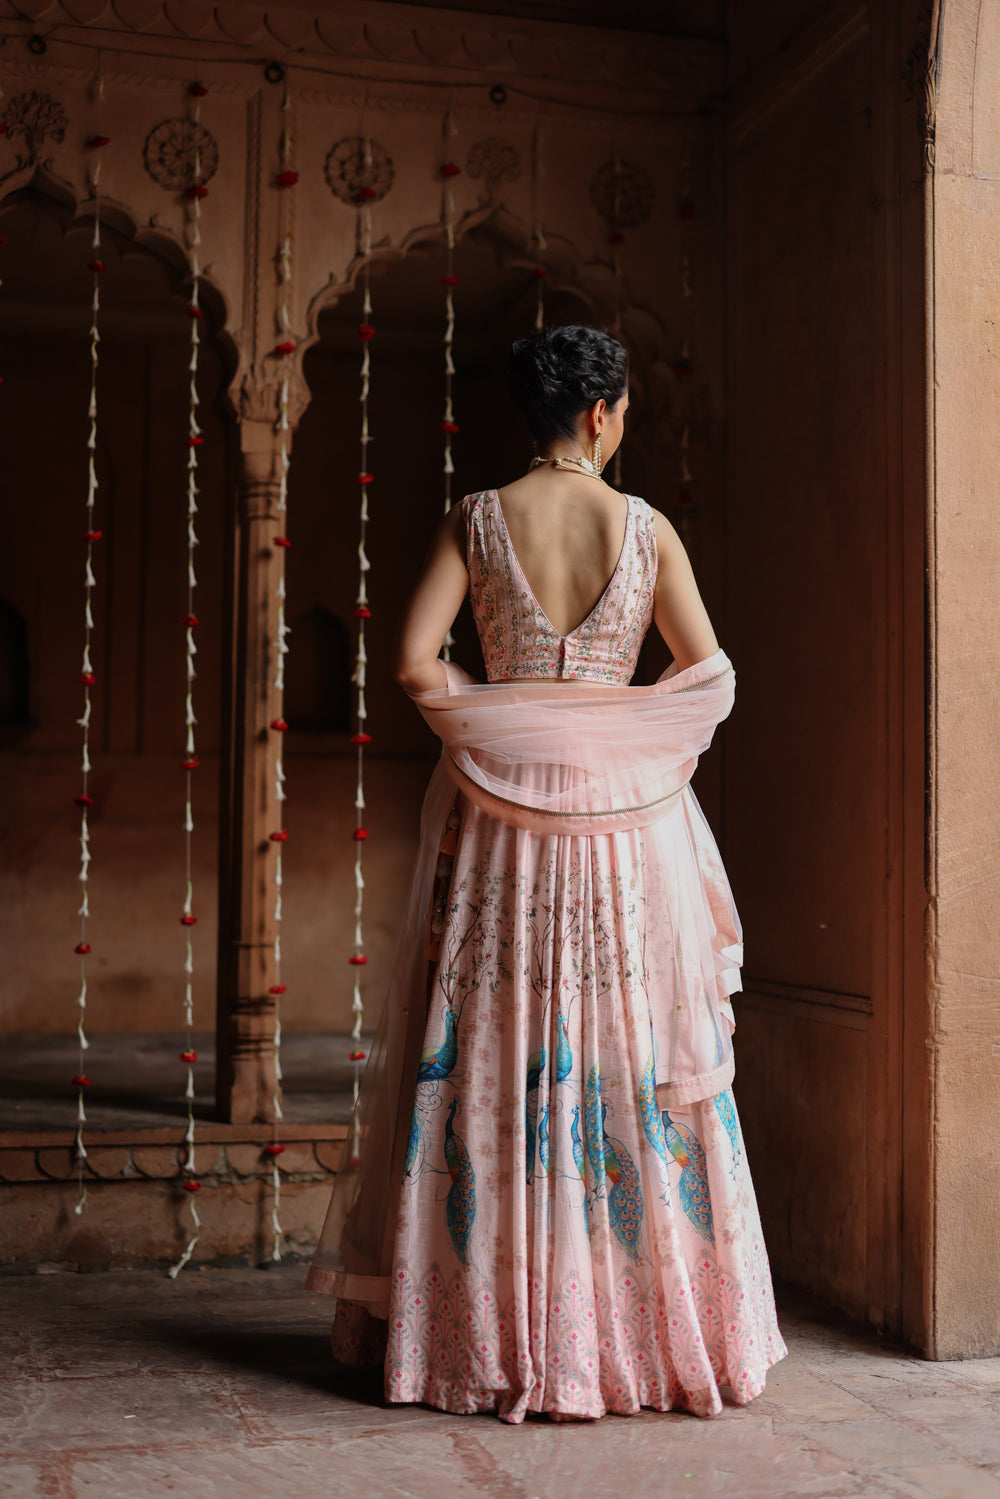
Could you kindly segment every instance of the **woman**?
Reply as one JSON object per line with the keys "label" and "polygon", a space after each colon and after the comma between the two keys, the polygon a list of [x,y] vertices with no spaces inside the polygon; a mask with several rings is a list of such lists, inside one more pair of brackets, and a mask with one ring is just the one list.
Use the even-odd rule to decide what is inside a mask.
{"label": "woman", "polygon": [[[662,514],[606,485],[599,470],[620,444],[628,405],[626,351],[595,328],[570,325],[515,343],[507,373],[512,395],[527,417],[538,453],[528,474],[502,489],[467,496],[441,526],[401,627],[395,673],[445,746],[425,801],[418,858],[393,979],[309,1285],[338,1296],[332,1346],[343,1362],[384,1361],[386,1399],[463,1412],[494,1410],[511,1423],[534,1411],[567,1420],[679,1407],[706,1416],[721,1411],[720,1384],[741,1404],[762,1391],[768,1367],[785,1355],[733,1093],[731,993],[740,987],[741,931],[717,848],[688,784],[699,755],[733,704],[733,669],[718,645],[678,536]],[[469,589],[489,684],[438,658],[442,643]],[[628,687],[645,631],[655,622],[675,660],[653,688]]]}

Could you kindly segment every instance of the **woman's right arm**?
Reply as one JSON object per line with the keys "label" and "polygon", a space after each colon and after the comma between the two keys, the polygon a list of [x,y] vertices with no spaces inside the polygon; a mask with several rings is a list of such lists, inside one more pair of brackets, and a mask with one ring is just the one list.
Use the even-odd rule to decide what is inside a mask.
{"label": "woman's right arm", "polygon": [[456,505],[445,517],[437,531],[399,629],[394,652],[393,670],[396,681],[409,693],[447,687],[447,677],[440,654],[446,636],[459,611],[469,585],[465,556],[465,523],[461,505]]}
{"label": "woman's right arm", "polygon": [[672,654],[677,670],[682,671],[716,653],[720,649],[708,615],[700,595],[686,551],[675,529],[664,515],[653,510],[658,557],[658,570],[654,601],[654,622]]}

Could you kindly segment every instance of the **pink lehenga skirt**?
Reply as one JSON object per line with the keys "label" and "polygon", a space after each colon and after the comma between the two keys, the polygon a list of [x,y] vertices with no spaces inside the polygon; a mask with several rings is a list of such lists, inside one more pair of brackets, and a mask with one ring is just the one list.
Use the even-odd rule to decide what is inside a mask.
{"label": "pink lehenga skirt", "polygon": [[[439,771],[428,795],[424,836],[438,829],[432,888],[417,880],[403,940],[421,943],[419,977],[396,994],[394,1031],[384,1022],[369,1063],[368,1106],[344,1165],[343,1201],[332,1208],[308,1283],[339,1296],[333,1328],[334,1355],[348,1364],[384,1360],[386,1400],[427,1403],[452,1412],[494,1411],[511,1423],[537,1411],[585,1417],[679,1408],[704,1416],[721,1411],[720,1385],[742,1404],[763,1390],[767,1369],[787,1353],[777,1325],[768,1261],[733,1094],[730,993],[737,985],[736,932],[722,930],[721,861],[689,789],[653,825],[584,836],[538,833],[499,819],[464,795]],[[687,1043],[674,1017],[697,1010],[705,1058],[678,1077],[678,1049]],[[351,1189],[351,1149],[369,1162]],[[716,971],[706,984],[704,953],[711,944]]]}

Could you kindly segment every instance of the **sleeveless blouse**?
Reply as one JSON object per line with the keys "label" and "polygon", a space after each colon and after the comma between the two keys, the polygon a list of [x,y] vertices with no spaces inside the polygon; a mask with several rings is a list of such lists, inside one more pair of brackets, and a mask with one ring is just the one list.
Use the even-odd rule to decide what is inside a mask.
{"label": "sleeveless blouse", "polygon": [[642,499],[626,494],[627,512],[624,540],[615,571],[596,605],[587,618],[566,636],[561,636],[542,610],[525,577],[512,546],[496,490],[486,490],[463,498],[472,609],[489,683],[515,678],[542,679],[562,678],[626,685],[634,674],[642,641],[651,623],[658,564],[653,511]]}

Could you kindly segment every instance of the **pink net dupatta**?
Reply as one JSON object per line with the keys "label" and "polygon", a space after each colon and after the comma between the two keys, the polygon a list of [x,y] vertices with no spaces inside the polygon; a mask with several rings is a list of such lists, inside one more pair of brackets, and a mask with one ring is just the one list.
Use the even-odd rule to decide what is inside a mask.
{"label": "pink net dupatta", "polygon": [[367,1062],[352,1128],[341,1159],[324,1229],[307,1281],[308,1287],[358,1303],[377,1317],[387,1317],[395,1225],[412,1103],[427,1020],[428,990],[427,936],[439,850],[456,789],[490,815],[533,834],[565,836],[617,835],[629,841],[624,861],[641,869],[647,956],[644,978],[654,1042],[657,1096],[665,1109],[711,1097],[733,1081],[731,994],[740,987],[741,929],[717,846],[688,783],[718,724],[732,711],[735,684],[732,665],[722,651],[681,672],[669,671],[650,687],[613,687],[585,682],[477,684],[460,668],[447,663],[448,688],[414,695],[415,703],[444,746],[425,796],[420,843],[389,992]]}

